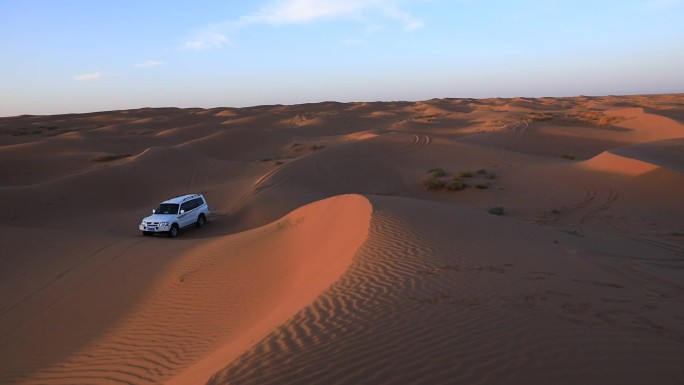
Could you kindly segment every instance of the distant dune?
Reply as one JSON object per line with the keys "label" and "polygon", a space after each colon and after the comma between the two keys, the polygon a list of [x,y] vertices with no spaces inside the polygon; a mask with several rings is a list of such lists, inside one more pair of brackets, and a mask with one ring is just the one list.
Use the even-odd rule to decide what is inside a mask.
{"label": "distant dune", "polygon": [[[325,103],[208,109],[145,109],[84,114],[0,117],[0,384],[680,384],[684,378],[684,94],[558,98],[436,99],[419,102]],[[142,236],[136,226],[161,200],[187,193],[204,193],[213,212],[206,227],[183,231],[178,239]]]}

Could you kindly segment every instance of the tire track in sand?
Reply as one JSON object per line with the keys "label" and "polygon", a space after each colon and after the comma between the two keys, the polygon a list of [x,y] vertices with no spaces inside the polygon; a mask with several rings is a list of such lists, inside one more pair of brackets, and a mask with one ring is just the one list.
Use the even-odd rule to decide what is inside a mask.
{"label": "tire track in sand", "polygon": [[[320,176],[330,175],[335,165],[345,161],[346,157],[340,159],[334,156],[325,155],[327,151],[335,149],[331,148],[315,152],[288,162],[270,170],[255,181],[249,191],[239,198],[230,211],[234,212],[259,193],[284,185],[300,172],[304,172],[301,168],[308,168]],[[357,149],[354,153],[358,160],[373,158],[382,158],[392,154],[403,154],[417,150],[431,143],[431,139],[428,135],[403,132],[391,132],[372,139],[350,143],[350,145],[360,145],[361,148]],[[317,157],[311,161],[310,157]]]}
{"label": "tire track in sand", "polygon": [[607,189],[607,196],[603,202],[593,207],[589,208],[587,212],[582,216],[579,222],[581,224],[585,223],[589,219],[595,218],[598,213],[607,209],[619,198],[619,192],[610,184]]}
{"label": "tire track in sand", "polygon": [[[349,144],[357,146],[352,151],[331,153],[312,159],[313,167],[311,174],[315,175],[317,183],[331,194],[353,193],[377,195],[393,195],[401,191],[405,188],[401,180],[396,175],[391,166],[393,158],[401,159],[403,155],[423,149],[430,144],[431,139],[428,135],[412,133],[396,132],[372,140]],[[354,157],[349,157],[349,153],[353,153]]]}

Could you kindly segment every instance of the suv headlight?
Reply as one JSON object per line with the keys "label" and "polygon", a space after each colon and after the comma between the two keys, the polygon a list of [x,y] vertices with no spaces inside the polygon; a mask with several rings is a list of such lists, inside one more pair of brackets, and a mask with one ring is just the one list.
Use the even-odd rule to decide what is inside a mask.
{"label": "suv headlight", "polygon": [[169,222],[160,222],[159,225],[162,226],[168,226],[169,224]]}

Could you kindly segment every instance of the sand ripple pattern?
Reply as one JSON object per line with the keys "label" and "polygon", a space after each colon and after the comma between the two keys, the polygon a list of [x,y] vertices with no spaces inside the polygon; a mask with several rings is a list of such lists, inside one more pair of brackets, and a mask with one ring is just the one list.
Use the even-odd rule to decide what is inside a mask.
{"label": "sand ripple pattern", "polygon": [[[208,248],[185,260],[166,277],[160,288],[141,304],[138,311],[132,311],[130,317],[126,318],[82,353],[74,354],[65,361],[37,373],[26,384],[154,384],[162,383],[184,368],[215,348],[222,335],[226,333],[230,325],[219,321],[231,317],[231,304],[221,302],[223,297],[211,293],[231,291],[239,284],[225,280],[221,275],[223,267],[231,257],[223,247]],[[236,254],[254,240],[254,234],[245,234],[233,240],[232,246]]]}
{"label": "sand ripple pattern", "polygon": [[[465,250],[458,238],[469,236],[450,231],[417,227],[383,198],[375,198],[369,238],[359,251],[352,266],[344,276],[313,303],[213,377],[207,384],[489,384],[528,383],[641,383],[651,364],[642,360],[644,353],[657,358],[671,377],[684,379],[684,370],[676,368],[681,344],[660,341],[644,330],[636,330],[628,326],[595,331],[603,325],[589,320],[592,307],[569,294],[536,284],[555,274],[542,272],[523,272],[511,263],[486,263]],[[609,285],[600,290],[617,290]],[[586,354],[576,354],[578,348]]]}
{"label": "sand ripple pattern", "polygon": [[[426,284],[410,274],[425,269],[426,256],[434,255],[435,251],[428,244],[415,244],[418,234],[407,231],[410,227],[399,218],[384,210],[377,210],[373,216],[370,231],[370,238],[362,248],[349,274],[345,274],[341,280],[311,305],[224,371],[215,377],[209,384],[237,383],[272,384],[279,383],[337,383],[341,378],[354,383],[368,374],[385,370],[390,363],[376,357],[387,350],[387,344],[395,345],[393,352],[407,342],[395,339],[399,335],[411,336],[410,329],[425,323],[403,320],[400,316],[403,307],[407,311],[419,304],[407,298],[407,294]],[[418,342],[417,348],[430,346],[438,341],[410,341],[411,346]],[[383,332],[375,329],[375,325],[379,320],[387,324]],[[297,362],[304,365],[296,370],[290,370],[293,362],[292,352]],[[347,357],[346,361],[336,361],[331,368],[331,357]],[[406,351],[405,358],[412,361],[413,352]]]}

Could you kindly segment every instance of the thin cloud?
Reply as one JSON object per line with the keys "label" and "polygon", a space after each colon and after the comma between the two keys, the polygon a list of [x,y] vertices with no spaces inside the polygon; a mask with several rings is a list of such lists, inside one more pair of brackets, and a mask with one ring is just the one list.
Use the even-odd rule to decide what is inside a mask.
{"label": "thin cloud", "polygon": [[418,30],[424,26],[423,22],[415,18],[407,12],[395,7],[385,7],[380,10],[384,15],[390,18],[400,22],[404,25],[404,29],[408,31]]}
{"label": "thin cloud", "polygon": [[344,19],[351,20],[371,25],[368,20],[381,18],[390,20],[400,24],[407,31],[413,31],[425,26],[422,21],[400,7],[402,3],[410,2],[408,0],[274,0],[254,13],[240,17],[236,20],[212,25],[199,32],[182,44],[182,49],[203,50],[214,48],[219,48],[232,44],[226,34],[249,27],[259,25],[281,25],[310,23],[323,20]]}
{"label": "thin cloud", "polygon": [[105,75],[99,72],[94,72],[96,73],[90,73],[75,75],[73,78],[78,81],[89,81],[96,80],[101,78]]}
{"label": "thin cloud", "polygon": [[253,24],[269,24],[273,25],[306,23],[319,20],[347,18],[358,19],[373,14],[382,16],[401,23],[406,30],[414,30],[423,26],[423,22],[397,6],[403,1],[391,0],[280,0],[267,5],[255,14],[242,17],[235,23],[239,28]]}
{"label": "thin cloud", "polygon": [[148,60],[146,61],[135,65],[136,68],[150,68],[159,66],[165,63],[162,63],[164,62],[153,60]]}
{"label": "thin cloud", "polygon": [[319,19],[333,18],[352,15],[361,11],[365,7],[363,3],[352,1],[342,1],[334,0],[330,1],[310,0],[288,0],[273,3],[263,8],[258,12],[252,15],[242,17],[237,24],[245,25],[262,23],[275,25],[282,24],[291,24],[309,22]]}
{"label": "thin cloud", "polygon": [[214,48],[221,48],[231,43],[227,36],[214,26],[210,26],[201,31],[196,33],[193,37],[184,42],[181,47],[183,49],[195,50],[199,51]]}

